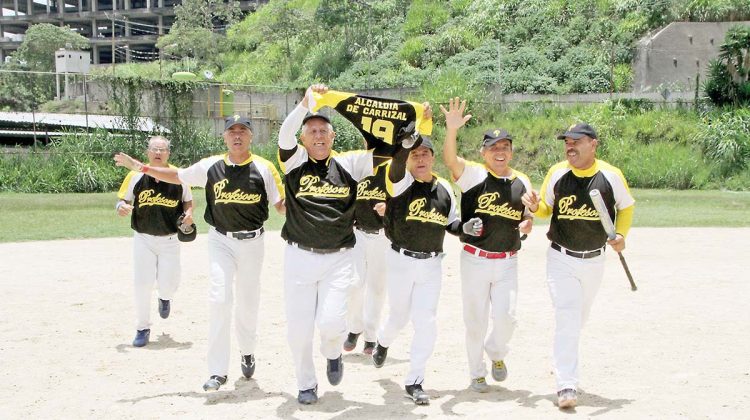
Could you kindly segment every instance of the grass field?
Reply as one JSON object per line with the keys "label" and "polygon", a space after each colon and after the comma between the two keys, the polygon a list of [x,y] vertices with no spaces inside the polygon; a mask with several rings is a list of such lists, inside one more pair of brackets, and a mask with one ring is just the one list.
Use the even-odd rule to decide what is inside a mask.
{"label": "grass field", "polygon": [[[116,216],[114,209],[117,195],[113,192],[94,194],[28,194],[0,193],[0,242],[12,242],[42,240],[128,236],[132,234],[129,219]],[[634,227],[750,227],[750,192],[646,190],[633,189],[636,202]],[[205,207],[205,197],[202,189],[194,189],[196,223],[201,234],[207,232],[208,228],[202,217]],[[271,209],[267,229],[280,230],[284,218]],[[537,225],[547,224],[547,220],[537,220]]]}

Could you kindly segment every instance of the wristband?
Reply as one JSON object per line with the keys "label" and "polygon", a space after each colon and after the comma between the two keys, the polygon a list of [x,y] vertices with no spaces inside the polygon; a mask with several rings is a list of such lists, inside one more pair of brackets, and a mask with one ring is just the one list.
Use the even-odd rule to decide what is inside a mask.
{"label": "wristband", "polygon": [[145,173],[147,173],[150,168],[148,165],[142,165],[140,172]]}

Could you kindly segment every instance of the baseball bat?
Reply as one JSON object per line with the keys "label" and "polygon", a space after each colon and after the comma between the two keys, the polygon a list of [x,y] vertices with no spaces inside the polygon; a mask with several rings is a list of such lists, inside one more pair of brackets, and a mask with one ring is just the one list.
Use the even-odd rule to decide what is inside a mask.
{"label": "baseball bat", "polygon": [[[588,193],[592,200],[594,206],[598,212],[600,221],[610,241],[616,238],[616,234],[614,225],[610,217],[603,200],[600,192],[598,189],[594,189]],[[630,284],[632,291],[636,291],[637,287],[624,257],[621,252],[618,252],[619,258]]]}

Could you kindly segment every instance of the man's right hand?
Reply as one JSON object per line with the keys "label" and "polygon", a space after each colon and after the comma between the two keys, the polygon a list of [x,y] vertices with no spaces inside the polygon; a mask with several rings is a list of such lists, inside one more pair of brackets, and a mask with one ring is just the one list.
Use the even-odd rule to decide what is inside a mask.
{"label": "man's right hand", "polygon": [[531,213],[536,212],[539,207],[540,198],[538,192],[533,190],[527,192],[523,195],[521,199],[524,206],[528,208]]}
{"label": "man's right hand", "polygon": [[457,130],[462,127],[472,118],[472,114],[464,115],[466,107],[466,100],[461,101],[459,97],[454,98],[449,100],[449,106],[447,111],[441,104],[440,108],[446,119],[446,130]]}
{"label": "man's right hand", "polygon": [[323,84],[313,84],[307,89],[304,97],[301,103],[305,108],[309,109],[309,99],[312,95],[313,92],[323,95],[323,94],[327,93],[328,89],[327,85]]}
{"label": "man's right hand", "polygon": [[139,161],[135,159],[124,153],[120,152],[115,155],[114,159],[116,166],[121,166],[133,171],[141,171],[143,164]]}
{"label": "man's right hand", "polygon": [[120,216],[124,216],[130,215],[134,207],[126,202],[122,202],[117,208],[117,214]]}

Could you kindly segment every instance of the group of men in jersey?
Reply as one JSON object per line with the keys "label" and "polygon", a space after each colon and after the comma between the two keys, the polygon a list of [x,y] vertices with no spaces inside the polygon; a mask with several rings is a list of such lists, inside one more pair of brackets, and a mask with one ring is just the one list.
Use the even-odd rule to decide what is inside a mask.
{"label": "group of men in jersey", "polygon": [[[508,372],[504,361],[515,325],[518,261],[522,235],[530,234],[534,215],[551,218],[546,279],[555,310],[554,361],[559,408],[571,408],[577,404],[579,335],[602,279],[606,244],[620,252],[632,220],[634,202],[621,171],[595,157],[599,140],[595,130],[586,123],[575,124],[557,138],[564,140],[566,160],[550,168],[539,193],[533,189],[527,176],[511,167],[514,137],[501,128],[486,131],[479,146],[484,163],[470,162],[457,155],[457,133],[469,120],[465,102],[456,97],[440,108],[447,122],[443,159],[461,193],[460,217],[450,183],[434,174],[435,149],[429,136],[407,129],[397,140],[391,160],[381,164],[368,149],[337,154],[333,149],[335,131],[328,116],[309,112],[313,95],[325,95],[329,88],[314,84],[280,127],[278,159],[284,176],[284,187],[273,164],[251,153],[252,127],[248,118],[228,117],[223,135],[228,153],[207,158],[183,170],[168,165],[169,141],[161,137],[150,138],[147,165],[122,153],[115,156],[115,164],[131,169],[121,189],[116,211],[123,216],[132,214],[137,319],[136,348],[149,343],[149,302],[154,282],[158,283],[159,314],[166,319],[179,279],[179,240],[186,225],[194,230],[190,186],[205,187],[210,271],[208,363],[209,377],[204,390],[217,390],[228,381],[231,311],[236,296],[235,319],[243,375],[249,379],[254,373],[264,227],[270,204],[287,217],[280,236],[286,241],[283,276],[288,342],[295,366],[299,404],[318,402],[318,385],[313,360],[313,334],[317,326],[329,384],[338,386],[344,375],[343,351],[355,350],[359,336],[363,334],[364,350],[378,369],[386,363],[389,348],[409,320],[413,325],[409,370],[404,380],[406,395],[419,405],[429,404],[429,396],[424,390],[425,368],[437,338],[436,316],[442,277],[443,240],[447,231],[462,241],[461,266],[463,311],[471,390],[489,392],[486,377],[489,371],[496,382],[505,380]],[[608,241],[588,193],[598,188],[616,226],[617,238]],[[387,294],[390,311],[382,324],[379,317]],[[425,116],[431,119],[432,111],[425,102]],[[494,324],[487,334],[490,317]]]}

